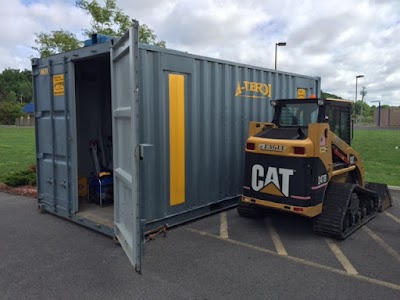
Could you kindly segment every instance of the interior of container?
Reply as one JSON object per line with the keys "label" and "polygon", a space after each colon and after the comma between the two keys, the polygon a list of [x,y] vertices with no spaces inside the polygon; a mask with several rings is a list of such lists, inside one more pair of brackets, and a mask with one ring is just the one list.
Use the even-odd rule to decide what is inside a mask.
{"label": "interior of container", "polygon": [[112,228],[114,219],[112,180],[112,130],[111,107],[111,84],[110,61],[109,52],[102,55],[91,57],[87,59],[75,62],[75,86],[77,137],[78,187],[78,208],[77,215],[100,225],[104,225]]}

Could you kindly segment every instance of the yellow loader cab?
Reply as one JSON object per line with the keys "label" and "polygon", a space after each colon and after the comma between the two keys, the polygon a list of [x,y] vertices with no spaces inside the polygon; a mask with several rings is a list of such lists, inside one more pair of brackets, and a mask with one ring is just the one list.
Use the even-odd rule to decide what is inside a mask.
{"label": "yellow loader cab", "polygon": [[262,217],[263,208],[270,208],[302,215],[306,217],[314,217],[314,229],[316,233],[334,237],[340,239],[344,239],[374,217],[378,211],[382,211],[392,204],[392,199],[386,185],[365,182],[365,172],[361,157],[351,146],[352,130],[351,112],[352,102],[338,99],[287,99],[283,100],[272,100],[271,104],[274,108],[274,115],[272,123],[250,122],[249,135],[246,146],[243,194],[238,205],[239,215],[247,217]]}

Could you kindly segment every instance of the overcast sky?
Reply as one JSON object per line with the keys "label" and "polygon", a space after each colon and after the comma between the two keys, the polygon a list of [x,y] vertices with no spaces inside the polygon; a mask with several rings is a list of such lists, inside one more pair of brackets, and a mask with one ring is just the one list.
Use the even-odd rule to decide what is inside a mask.
{"label": "overcast sky", "polygon": [[[320,76],[322,80],[322,90],[354,101],[356,75],[362,75],[366,77],[358,79],[359,92],[365,85],[367,92],[366,102],[381,100],[383,104],[400,106],[400,0],[278,0],[205,0],[201,1],[187,0],[117,0],[117,4],[126,14],[153,29],[160,39],[166,41],[168,48],[269,68],[274,67],[275,42],[287,42],[287,47],[278,47],[278,70],[313,76]],[[34,43],[34,33],[62,29],[72,31],[83,40],[82,29],[90,28],[90,21],[87,15],[75,6],[75,0],[0,0],[0,72],[6,68],[31,69],[30,58],[36,54],[31,48]]]}

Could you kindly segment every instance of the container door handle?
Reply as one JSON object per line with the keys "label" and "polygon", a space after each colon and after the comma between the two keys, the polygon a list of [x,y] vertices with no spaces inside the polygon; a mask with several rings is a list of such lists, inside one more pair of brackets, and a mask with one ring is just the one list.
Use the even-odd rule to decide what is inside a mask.
{"label": "container door handle", "polygon": [[146,151],[152,149],[150,148],[155,146],[152,144],[140,144],[139,149],[139,154],[140,160],[142,160],[146,157],[145,156]]}

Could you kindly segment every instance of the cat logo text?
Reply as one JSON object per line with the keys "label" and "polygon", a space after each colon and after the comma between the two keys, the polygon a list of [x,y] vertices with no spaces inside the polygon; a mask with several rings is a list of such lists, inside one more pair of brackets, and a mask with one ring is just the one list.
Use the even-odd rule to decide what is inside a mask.
{"label": "cat logo text", "polygon": [[290,182],[290,178],[294,173],[293,169],[270,167],[265,171],[264,167],[258,164],[254,164],[252,168],[251,188],[255,191],[265,193],[288,197],[289,195]]}

